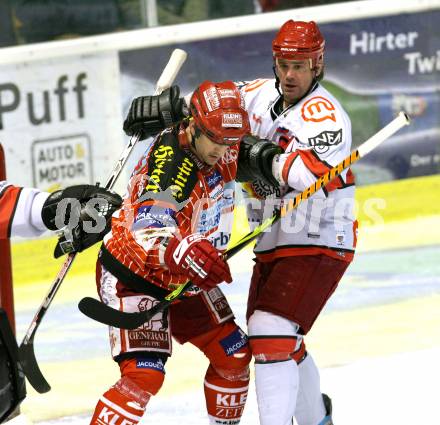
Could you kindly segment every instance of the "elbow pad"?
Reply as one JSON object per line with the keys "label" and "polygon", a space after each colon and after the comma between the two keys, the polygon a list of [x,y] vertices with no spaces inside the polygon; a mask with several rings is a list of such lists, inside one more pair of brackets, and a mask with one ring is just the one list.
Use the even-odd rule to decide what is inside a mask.
{"label": "elbow pad", "polygon": [[123,130],[129,136],[139,133],[141,140],[154,136],[164,129],[173,125],[180,121],[188,115],[188,111],[184,99],[179,97],[180,91],[179,86],[175,85],[163,91],[160,95],[138,97],[132,101],[129,111],[123,125]]}
{"label": "elbow pad", "polygon": [[284,152],[281,147],[265,139],[261,139],[251,135],[245,135],[240,143],[238,159],[238,166],[236,178],[237,182],[250,182],[259,179],[272,186],[278,187],[279,183],[272,173],[272,161],[275,156]]}

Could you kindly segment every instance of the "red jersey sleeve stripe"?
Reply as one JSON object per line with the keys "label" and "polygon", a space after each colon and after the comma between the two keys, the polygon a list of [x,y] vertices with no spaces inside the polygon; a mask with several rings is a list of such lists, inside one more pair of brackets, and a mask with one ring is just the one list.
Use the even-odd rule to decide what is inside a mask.
{"label": "red jersey sleeve stripe", "polygon": [[[310,150],[304,151],[297,151],[303,162],[306,167],[317,177],[321,176],[327,172],[333,167],[324,161],[320,160],[316,153]],[[346,186],[341,176],[336,176],[332,181],[327,184],[325,188],[328,193],[336,189],[345,187]],[[351,176],[354,182],[352,174]]]}
{"label": "red jersey sleeve stripe", "polygon": [[298,152],[294,152],[290,155],[289,155],[284,164],[283,167],[281,175],[284,182],[287,182],[288,180],[288,176],[293,163],[298,156]]}
{"label": "red jersey sleeve stripe", "polygon": [[11,234],[12,223],[15,213],[22,188],[20,187],[11,186],[6,188],[1,197],[0,202],[0,239],[10,238]]}

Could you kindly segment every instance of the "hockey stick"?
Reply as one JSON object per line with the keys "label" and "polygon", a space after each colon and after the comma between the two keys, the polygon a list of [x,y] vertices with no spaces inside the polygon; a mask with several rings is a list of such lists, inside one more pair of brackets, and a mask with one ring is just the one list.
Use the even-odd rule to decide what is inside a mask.
{"label": "hockey stick", "polygon": [[[19,348],[19,356],[26,376],[29,382],[36,391],[40,393],[48,392],[51,388],[42,373],[37,362],[34,351],[34,340],[35,334],[44,316],[56,294],[75,258],[77,253],[69,253],[32,321]],[[180,49],[175,49],[156,84],[155,95],[160,94],[162,91],[171,86],[176,76],[187,57],[187,53]],[[109,190],[113,187],[135,145],[139,141],[140,135],[135,133],[130,139],[115,166],[104,187]]]}
{"label": "hockey stick", "polygon": [[[320,189],[324,187],[331,181],[351,165],[356,162],[378,146],[401,128],[410,122],[409,117],[401,111],[397,117],[377,133],[361,145],[342,161],[319,178],[316,182],[299,194],[294,198],[289,200],[280,210],[238,241],[230,248],[225,252],[224,257],[226,260],[230,258],[241,250],[260,235],[264,230],[271,226],[282,217],[297,207],[303,201],[307,199]],[[96,299],[90,297],[86,297],[81,300],[78,307],[83,314],[97,321],[114,327],[126,329],[135,329],[151,319],[154,315],[168,307],[173,301],[181,297],[186,290],[192,285],[191,281],[188,281],[169,294],[161,301],[153,307],[146,311],[130,313],[117,310],[112,308]]]}

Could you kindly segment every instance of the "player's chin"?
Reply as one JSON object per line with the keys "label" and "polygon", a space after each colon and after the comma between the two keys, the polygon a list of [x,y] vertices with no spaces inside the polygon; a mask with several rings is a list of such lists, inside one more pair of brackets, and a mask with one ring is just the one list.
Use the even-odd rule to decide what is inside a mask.
{"label": "player's chin", "polygon": [[295,90],[285,90],[287,91],[283,91],[283,95],[285,102],[287,102],[289,104],[293,104],[297,102],[300,98],[299,92]]}
{"label": "player's chin", "polygon": [[216,164],[220,158],[220,157],[208,155],[205,161],[208,165],[212,165],[211,166]]}

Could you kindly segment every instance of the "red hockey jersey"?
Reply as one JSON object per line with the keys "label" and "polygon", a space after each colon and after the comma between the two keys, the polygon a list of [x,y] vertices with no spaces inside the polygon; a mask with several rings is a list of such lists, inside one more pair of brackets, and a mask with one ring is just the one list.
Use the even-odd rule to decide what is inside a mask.
{"label": "red hockey jersey", "polygon": [[[207,168],[188,150],[183,148],[186,138],[183,128],[179,130],[167,130],[158,136],[137,165],[132,175],[122,208],[113,215],[111,232],[104,237],[104,247],[100,262],[115,275],[114,268],[108,267],[110,262],[114,259],[123,266],[122,273],[128,269],[131,280],[140,278],[166,290],[172,290],[178,285],[187,281],[187,276],[171,274],[164,263],[165,242],[168,238],[178,234],[184,237],[192,233],[199,233],[207,236],[215,247],[220,250],[225,250],[231,236],[234,202],[234,181],[237,169],[238,145],[230,147],[220,161],[211,168]],[[115,266],[121,271],[120,265]]]}
{"label": "red hockey jersey", "polygon": [[0,239],[8,238],[12,236],[33,237],[38,236],[48,229],[44,225],[41,218],[41,210],[44,203],[48,196],[48,194],[35,189],[14,186],[5,181],[0,181]]}

